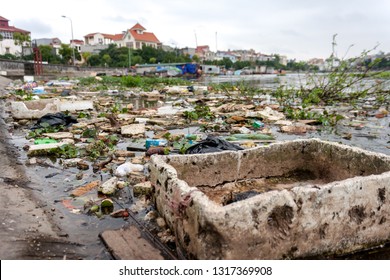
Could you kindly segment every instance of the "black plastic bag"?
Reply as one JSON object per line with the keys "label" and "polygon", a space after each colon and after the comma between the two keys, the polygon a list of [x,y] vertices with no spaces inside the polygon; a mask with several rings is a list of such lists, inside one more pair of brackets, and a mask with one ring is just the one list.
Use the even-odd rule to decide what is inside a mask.
{"label": "black plastic bag", "polygon": [[[53,127],[59,126],[63,126],[67,127],[74,123],[77,123],[77,119],[75,117],[67,115],[61,112],[59,112],[53,114],[49,113],[41,117],[37,122],[31,129],[33,130],[46,127],[48,126]],[[46,126],[41,124],[46,123]]]}
{"label": "black plastic bag", "polygon": [[205,140],[203,140],[196,144],[188,148],[185,153],[188,154],[200,154],[207,153],[220,152],[228,150],[234,150],[232,151],[240,150],[244,150],[241,147],[231,143],[223,139],[213,136],[209,135]]}

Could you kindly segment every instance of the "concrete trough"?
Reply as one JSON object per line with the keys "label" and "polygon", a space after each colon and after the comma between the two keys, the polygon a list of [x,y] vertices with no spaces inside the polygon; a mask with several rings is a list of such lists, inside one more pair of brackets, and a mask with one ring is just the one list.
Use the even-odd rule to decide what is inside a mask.
{"label": "concrete trough", "polygon": [[15,101],[10,103],[10,108],[13,119],[38,119],[45,115],[49,113],[53,113],[69,111],[72,112],[94,109],[93,101],[89,100],[62,100],[55,98],[51,99],[43,99],[27,101]]}
{"label": "concrete trough", "polygon": [[176,236],[178,248],[190,259],[290,259],[347,254],[382,244],[390,240],[390,156],[366,151],[361,149],[315,139],[308,139],[276,143],[263,147],[234,152],[230,151],[218,153],[187,155],[152,156],[150,163],[150,179],[154,188],[155,206]]}

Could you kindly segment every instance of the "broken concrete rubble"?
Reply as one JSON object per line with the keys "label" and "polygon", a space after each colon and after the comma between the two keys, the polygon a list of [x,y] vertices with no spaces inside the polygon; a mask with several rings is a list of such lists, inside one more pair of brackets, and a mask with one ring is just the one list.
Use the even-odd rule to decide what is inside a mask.
{"label": "broken concrete rubble", "polygon": [[[155,156],[151,158],[150,168],[151,172],[150,179],[155,189],[156,207],[174,232],[178,242],[188,258],[203,259],[270,259],[301,258],[324,254],[340,254],[370,247],[381,242],[389,241],[390,237],[387,229],[390,225],[390,201],[387,195],[390,191],[390,156],[366,151],[335,143],[311,139],[276,143],[266,147],[261,147],[241,151],[182,156]],[[200,188],[221,188],[228,182],[244,184],[250,180],[255,182],[262,178],[273,178],[274,189],[257,190],[258,194],[242,201],[238,201],[224,206],[213,201]],[[292,182],[289,177],[299,177]]]}
{"label": "broken concrete rubble", "polygon": [[125,136],[131,136],[140,135],[144,135],[145,133],[145,124],[141,123],[139,124],[134,124],[126,125],[121,127],[121,134]]}
{"label": "broken concrete rubble", "polygon": [[29,148],[27,154],[29,157],[36,156],[42,156],[51,154],[55,149],[60,147],[64,145],[74,144],[74,140],[70,139],[63,139],[62,141],[57,143],[43,144],[38,144],[29,146]]}
{"label": "broken concrete rubble", "polygon": [[55,133],[43,133],[43,136],[48,137],[54,139],[66,139],[66,138],[70,139],[74,138],[74,137],[73,133],[67,132],[59,132]]}
{"label": "broken concrete rubble", "polygon": [[13,119],[38,119],[47,114],[50,113],[64,112],[67,111],[71,112],[83,110],[89,110],[93,109],[93,102],[89,100],[78,100],[74,101],[70,100],[61,100],[57,98],[53,98],[49,99],[43,99],[27,101],[17,101],[11,102],[10,107]]}
{"label": "broken concrete rubble", "polygon": [[135,198],[136,197],[140,197],[138,196],[145,195],[150,196],[152,193],[153,189],[150,181],[146,181],[146,182],[139,183],[135,185],[134,184],[133,190]]}
{"label": "broken concrete rubble", "polygon": [[15,102],[11,102],[10,107],[13,119],[38,119],[45,115],[49,113],[54,113],[58,112],[58,108],[57,104],[50,99],[39,99],[41,100],[36,100],[21,102],[22,101]]}
{"label": "broken concrete rubble", "polygon": [[284,114],[273,109],[267,106],[263,110],[257,111],[250,111],[246,112],[245,116],[247,117],[251,117],[260,118],[269,121],[276,121],[280,120],[285,119],[285,118]]}
{"label": "broken concrete rubble", "polygon": [[118,178],[117,177],[113,177],[103,183],[102,185],[98,186],[98,192],[100,192],[107,195],[111,195],[115,193],[117,189]]}

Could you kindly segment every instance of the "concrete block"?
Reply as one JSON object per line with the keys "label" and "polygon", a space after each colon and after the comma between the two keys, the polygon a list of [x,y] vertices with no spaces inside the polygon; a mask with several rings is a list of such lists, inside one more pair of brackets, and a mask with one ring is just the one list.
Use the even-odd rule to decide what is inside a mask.
{"label": "concrete block", "polygon": [[59,110],[63,112],[66,111],[75,112],[73,111],[92,110],[94,109],[93,102],[92,100],[76,100],[72,101],[66,100],[60,100],[58,104]]}
{"label": "concrete block", "polygon": [[64,100],[54,98],[52,99],[43,99],[27,101],[23,101],[11,102],[10,107],[12,115],[14,119],[38,119],[45,115],[45,114],[69,111],[72,112],[76,111],[93,109],[93,101],[87,100],[74,101]]}
{"label": "concrete block", "polygon": [[266,146],[234,152],[230,151],[209,154],[187,155],[152,156],[150,163],[150,180],[153,186],[156,208],[175,234],[177,243],[190,259],[274,259],[307,258],[329,254],[345,254],[379,245],[390,240],[390,160],[389,156],[339,144],[315,139],[306,139],[276,143]]}
{"label": "concrete block", "polygon": [[30,146],[28,151],[27,154],[29,157],[34,156],[40,156],[47,155],[51,154],[54,150],[64,145],[72,145],[74,144],[74,140],[72,139],[64,139],[60,142],[56,143],[44,144],[40,144],[32,145]]}
{"label": "concrete block", "polygon": [[38,99],[40,100],[23,101],[11,102],[10,105],[11,114],[14,119],[38,119],[46,114],[51,113],[57,113],[58,111],[57,99],[53,100],[54,99]]}
{"label": "concrete block", "polygon": [[48,137],[54,139],[73,139],[74,137],[73,133],[67,132],[57,132],[55,133],[44,133],[43,136]]}
{"label": "concrete block", "polygon": [[138,124],[135,123],[135,124],[126,125],[121,127],[121,134],[127,136],[141,135],[145,134],[145,124],[142,123]]}

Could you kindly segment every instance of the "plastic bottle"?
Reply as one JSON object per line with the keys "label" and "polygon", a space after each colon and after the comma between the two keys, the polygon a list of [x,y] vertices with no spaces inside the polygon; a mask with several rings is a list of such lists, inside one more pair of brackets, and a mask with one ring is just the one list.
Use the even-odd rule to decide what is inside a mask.
{"label": "plastic bottle", "polygon": [[146,149],[148,149],[152,146],[166,146],[168,142],[167,140],[163,139],[146,139],[145,145]]}

